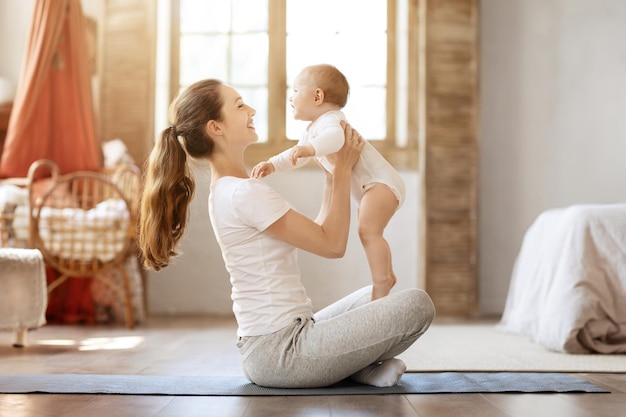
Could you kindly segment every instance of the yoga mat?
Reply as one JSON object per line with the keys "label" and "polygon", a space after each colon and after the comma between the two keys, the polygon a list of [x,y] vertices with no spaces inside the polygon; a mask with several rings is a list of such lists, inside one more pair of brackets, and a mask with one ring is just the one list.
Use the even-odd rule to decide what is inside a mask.
{"label": "yoga mat", "polygon": [[364,385],[346,380],[332,386],[323,388],[291,389],[265,388],[251,383],[243,377],[187,376],[113,375],[91,374],[28,374],[0,375],[0,393],[9,394],[26,394],[37,393],[60,394],[112,394],[135,395],[215,396],[284,396],[307,395],[363,395],[441,393],[493,393],[516,392],[534,393],[565,392],[586,392],[599,393],[608,391],[584,380],[561,373],[513,373],[509,372],[479,373],[442,372],[444,373],[407,373],[403,375],[398,386],[381,388]]}

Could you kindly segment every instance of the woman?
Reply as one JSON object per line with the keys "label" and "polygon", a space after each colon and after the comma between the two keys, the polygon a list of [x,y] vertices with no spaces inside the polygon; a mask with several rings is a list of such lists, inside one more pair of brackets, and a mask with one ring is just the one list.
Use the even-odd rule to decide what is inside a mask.
{"label": "woman", "polygon": [[406,369],[404,363],[394,357],[405,350],[426,331],[434,316],[434,307],[427,293],[417,289],[401,291],[370,303],[371,286],[361,289],[315,314],[301,282],[297,261],[297,248],[328,258],[343,257],[347,242],[350,219],[350,174],[364,143],[357,132],[345,126],[346,143],[333,159],[334,171],[326,175],[324,200],[317,222],[298,213],[277,193],[261,180],[249,178],[243,157],[246,147],[258,140],[253,121],[255,110],[246,105],[235,89],[217,80],[202,80],[188,87],[172,105],[170,111],[171,126],[163,131],[148,161],[142,198],[139,242],[147,267],[157,270],[167,266],[186,227],[188,210],[195,186],[188,164],[188,158],[208,161],[211,172],[209,214],[232,284],[233,309],[238,325],[237,336],[245,374],[253,382],[261,386],[293,388],[327,386],[349,377],[359,382],[377,386],[391,386],[396,384]]}

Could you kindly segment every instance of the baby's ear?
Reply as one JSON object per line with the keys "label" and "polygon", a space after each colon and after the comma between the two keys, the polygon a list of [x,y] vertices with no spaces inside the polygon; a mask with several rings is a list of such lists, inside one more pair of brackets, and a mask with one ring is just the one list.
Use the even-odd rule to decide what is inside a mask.
{"label": "baby's ear", "polygon": [[324,101],[324,99],[325,95],[323,90],[319,88],[318,87],[315,91],[315,104],[318,105],[322,104]]}

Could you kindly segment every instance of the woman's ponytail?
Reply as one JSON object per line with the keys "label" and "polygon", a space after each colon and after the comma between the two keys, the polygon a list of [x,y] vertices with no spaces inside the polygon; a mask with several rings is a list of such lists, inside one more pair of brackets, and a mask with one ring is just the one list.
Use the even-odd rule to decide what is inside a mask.
{"label": "woman's ponytail", "polygon": [[175,124],[164,130],[151,152],[145,168],[143,190],[141,200],[138,242],[144,258],[144,265],[157,271],[167,266],[170,262],[171,258],[177,256],[176,247],[185,230],[189,214],[189,207],[195,191],[195,183],[187,158],[203,159],[211,156],[214,144],[206,129],[207,122],[211,120],[220,121],[223,102],[220,88],[222,84],[219,80],[209,79],[196,82],[187,88],[170,106],[170,118]]}
{"label": "woman's ponytail", "polygon": [[187,155],[179,142],[174,126],[163,130],[160,139],[152,150],[145,169],[143,193],[141,199],[139,237],[139,245],[144,257],[144,265],[157,271],[168,265],[171,258],[177,255],[176,247],[184,232],[187,223],[189,207],[195,188],[195,183],[187,162]]}

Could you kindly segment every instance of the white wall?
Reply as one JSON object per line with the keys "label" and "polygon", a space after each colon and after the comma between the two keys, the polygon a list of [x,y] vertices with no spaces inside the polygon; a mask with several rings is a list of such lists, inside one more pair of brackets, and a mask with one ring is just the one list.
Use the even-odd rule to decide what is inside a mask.
{"label": "white wall", "polygon": [[[17,85],[21,71],[28,39],[28,31],[30,27],[35,4],[35,0],[0,0],[0,77],[6,78],[16,85]],[[89,16],[96,16],[99,4],[97,0],[82,0],[81,5],[85,14]]]}
{"label": "white wall", "polygon": [[619,0],[481,0],[481,124],[480,243],[481,311],[485,313],[502,312],[512,267],[525,231],[539,213],[545,209],[579,203],[600,203],[626,200],[626,2]]}
{"label": "white wall", "polygon": [[31,18],[34,8],[35,0],[12,1],[8,0],[0,0],[0,78],[4,78],[11,84],[13,96],[18,82],[24,57],[27,39]]}

